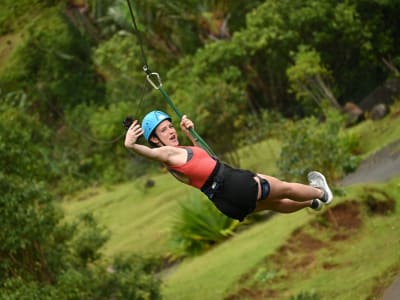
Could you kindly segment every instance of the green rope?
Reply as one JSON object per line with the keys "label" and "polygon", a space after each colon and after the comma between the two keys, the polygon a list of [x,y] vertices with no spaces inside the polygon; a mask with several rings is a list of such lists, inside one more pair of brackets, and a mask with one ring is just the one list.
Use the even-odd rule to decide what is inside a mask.
{"label": "green rope", "polygon": [[[163,88],[159,74],[151,72],[148,66],[145,54],[143,49],[143,45],[139,30],[138,30],[136,22],[134,16],[130,1],[127,0],[128,5],[133,25],[135,32],[141,51],[142,56],[144,63],[143,70],[147,75],[147,79],[150,84],[156,89],[160,90],[161,93],[168,104],[175,112],[179,119],[182,119],[183,115],[181,111],[176,107],[167,93]],[[216,157],[216,156],[212,149],[208,145],[194,129],[195,128],[189,128],[190,133],[198,145],[208,152],[212,156]],[[151,78],[151,76],[155,76],[158,82],[156,85]]]}
{"label": "green rope", "polygon": [[[216,157],[216,155],[210,147],[193,128],[189,128],[189,131],[192,136],[195,140],[197,144],[205,150],[212,156]],[[159,88],[158,88],[166,101],[171,107],[175,112],[179,119],[182,119],[183,115],[181,111],[176,107],[167,93],[163,88],[161,85]]]}

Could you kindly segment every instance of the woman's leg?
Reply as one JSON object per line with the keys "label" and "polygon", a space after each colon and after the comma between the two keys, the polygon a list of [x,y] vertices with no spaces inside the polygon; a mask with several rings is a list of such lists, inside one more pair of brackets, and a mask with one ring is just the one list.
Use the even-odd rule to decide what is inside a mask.
{"label": "woman's leg", "polygon": [[256,211],[265,210],[270,210],[283,213],[289,213],[297,211],[307,207],[311,207],[313,199],[317,199],[322,197],[324,192],[320,189],[311,186],[298,183],[293,183],[282,181],[274,177],[261,174],[257,175],[264,178],[269,182],[270,188],[269,194],[267,198],[257,202]]}

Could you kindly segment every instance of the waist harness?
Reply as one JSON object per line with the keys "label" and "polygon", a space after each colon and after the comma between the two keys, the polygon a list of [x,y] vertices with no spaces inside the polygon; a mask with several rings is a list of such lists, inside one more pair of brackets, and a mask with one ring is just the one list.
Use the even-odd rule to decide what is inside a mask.
{"label": "waist harness", "polygon": [[[250,213],[255,210],[257,198],[257,191],[258,187],[257,182],[252,178],[257,175],[245,170],[235,169],[217,160],[217,164],[211,174],[202,187],[201,190],[214,204],[221,212],[231,218],[241,221]],[[263,197],[269,192],[263,192]]]}
{"label": "waist harness", "polygon": [[222,186],[224,178],[223,174],[224,170],[224,165],[221,163],[216,159],[217,164],[216,165],[213,171],[201,189],[202,192],[207,195],[207,197],[211,200],[213,199],[216,191]]}

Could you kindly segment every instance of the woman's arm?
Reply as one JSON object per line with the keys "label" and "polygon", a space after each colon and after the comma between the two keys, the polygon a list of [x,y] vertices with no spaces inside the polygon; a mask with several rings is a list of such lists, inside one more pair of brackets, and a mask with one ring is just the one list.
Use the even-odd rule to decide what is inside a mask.
{"label": "woman's arm", "polygon": [[125,138],[125,147],[132,150],[138,154],[142,156],[147,158],[165,163],[167,163],[173,149],[170,147],[151,148],[145,145],[137,144],[137,141],[142,134],[143,134],[143,130],[136,119],[132,124],[127,131]]}
{"label": "woman's arm", "polygon": [[181,118],[180,126],[182,130],[192,143],[195,146],[199,146],[196,139],[190,134],[189,129],[192,128],[194,129],[194,122],[189,119],[188,119],[186,115],[183,115],[182,120]]}

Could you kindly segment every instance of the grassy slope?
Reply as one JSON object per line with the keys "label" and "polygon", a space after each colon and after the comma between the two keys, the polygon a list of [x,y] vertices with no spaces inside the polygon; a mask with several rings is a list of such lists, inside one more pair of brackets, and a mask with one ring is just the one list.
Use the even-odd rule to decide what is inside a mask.
{"label": "grassy slope", "polygon": [[304,211],[291,215],[282,215],[274,217],[271,221],[255,225],[249,230],[243,232],[232,239],[215,248],[207,253],[194,259],[187,261],[180,265],[178,270],[166,277],[163,292],[165,299],[192,299],[190,300],[202,299],[213,300],[222,299],[229,287],[234,286],[241,276],[250,269],[252,269],[263,260],[265,256],[270,255],[289,237],[293,230],[307,222],[311,216]]}
{"label": "grassy slope", "polygon": [[[318,251],[313,253],[316,257],[311,265],[302,265],[302,261],[306,251],[302,250],[292,252],[280,265],[271,266],[269,257],[281,246],[286,242],[295,229],[307,230],[312,232],[313,239],[324,240],[329,239],[326,232],[315,230],[309,222],[316,219],[317,214],[309,214],[305,211],[290,215],[280,215],[275,217],[270,221],[255,226],[206,254],[184,263],[171,275],[165,278],[163,291],[165,299],[189,299],[193,300],[202,299],[224,299],[227,295],[236,294],[238,290],[245,288],[259,295],[250,297],[248,299],[263,299],[268,295],[268,299],[287,299],[300,293],[313,291],[319,295],[324,295],[326,299],[350,300],[355,299],[365,299],[374,294],[376,289],[382,286],[387,286],[392,278],[388,272],[394,267],[400,270],[400,260],[398,254],[400,250],[400,239],[398,232],[400,221],[400,213],[398,208],[397,213],[390,216],[366,218],[360,230],[350,234],[349,238],[340,242],[328,243]],[[262,272],[283,274],[284,279],[268,281],[259,276]],[[337,198],[336,204],[346,202],[349,196]],[[398,190],[394,195],[397,199],[397,206],[400,207],[400,195]],[[392,187],[397,188],[400,183],[400,179],[393,182]],[[244,283],[240,278],[244,275],[249,278]],[[247,299],[245,295],[241,294],[237,299]],[[300,261],[300,267],[294,267],[296,262]],[[334,267],[326,268],[327,264]]]}
{"label": "grassy slope", "polygon": [[[184,262],[165,275],[163,289],[165,299],[222,299],[243,284],[238,280],[245,274],[256,273],[264,260],[283,244],[295,229],[304,227],[315,215],[305,211],[294,214],[277,216],[268,222],[258,224],[222,244],[203,255]],[[109,228],[113,234],[106,248],[106,254],[115,254],[119,252],[142,252],[159,255],[167,252],[168,229],[177,210],[179,201],[183,201],[193,190],[173,180],[167,173],[154,178],[157,186],[146,191],[141,181],[124,184],[82,201],[73,200],[65,202],[67,216],[72,217],[86,210],[93,211],[100,221]],[[335,261],[340,267],[328,270],[323,269],[322,264],[326,259],[321,251],[316,268],[308,275],[301,274],[293,281],[279,282],[277,287],[287,291],[281,295],[288,297],[302,291],[317,290],[333,299],[356,299],[366,298],[377,283],[377,278],[384,278],[391,266],[399,267],[400,263],[398,257],[400,246],[397,227],[392,224],[400,224],[399,212],[395,216],[375,218],[368,221],[364,227],[353,239],[335,246],[335,252],[329,252],[329,259]],[[399,137],[400,118],[393,119],[389,117],[379,122],[366,122],[350,130],[362,137],[362,148],[369,154]],[[271,147],[277,147],[273,142],[262,142],[256,148],[258,157],[252,154],[254,146],[241,151],[241,165],[256,170],[259,166],[268,173],[272,173],[276,170],[273,162],[278,156],[277,150],[271,155]],[[399,180],[392,185],[398,190]],[[337,203],[346,199],[337,197]],[[381,285],[389,284],[382,279]],[[352,192],[351,186],[346,192]]]}
{"label": "grassy slope", "polygon": [[93,212],[95,216],[100,223],[106,225],[111,232],[111,238],[105,248],[105,254],[115,254],[121,252],[133,252],[144,253],[154,255],[161,255],[167,251],[168,228],[171,221],[178,209],[178,203],[186,198],[190,188],[183,186],[168,174],[163,174],[152,178],[155,182],[155,186],[150,189],[144,189],[144,180],[139,180],[111,188],[111,190],[105,191],[91,191],[98,195],[85,197],[86,199],[78,201],[74,200],[67,200],[64,205],[67,217],[72,218],[84,212]]}
{"label": "grassy slope", "polygon": [[19,34],[9,34],[0,37],[0,73],[4,70],[7,65],[7,64],[11,57],[14,50],[18,45],[21,41],[21,35]]}
{"label": "grassy slope", "polygon": [[[398,254],[400,250],[400,238],[398,232],[400,221],[400,210],[397,208],[397,213],[385,216],[370,216],[364,213],[361,227],[356,230],[352,228],[333,228],[329,230],[319,227],[315,228],[315,222],[303,226],[301,230],[309,233],[314,239],[323,241],[323,245],[319,250],[307,249],[297,249],[286,256],[282,263],[273,267],[278,268],[279,272],[286,275],[284,279],[263,283],[255,281],[253,288],[263,291],[264,286],[268,286],[268,290],[279,291],[268,299],[288,299],[303,292],[314,292],[323,299],[351,300],[356,299],[368,299],[372,296],[377,297],[382,289],[390,283],[396,273],[391,271],[400,269],[400,260]],[[357,199],[357,195],[362,194],[364,187],[360,186],[357,192],[352,188],[348,189],[349,195],[336,200],[336,204],[348,204],[350,199]],[[397,199],[397,207],[400,205],[400,192],[399,188],[400,178],[390,183],[391,196]],[[307,262],[307,255],[314,256],[314,260]],[[270,262],[258,267],[271,268]],[[334,236],[346,236],[348,237],[335,240]],[[257,273],[256,267],[251,273]],[[288,246],[296,242],[296,238]],[[254,299],[264,299],[259,297]]]}

